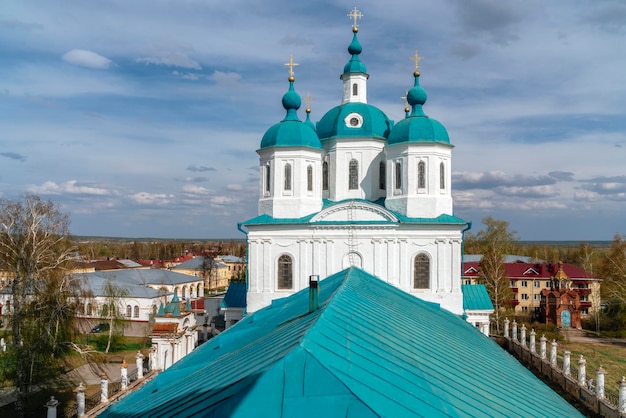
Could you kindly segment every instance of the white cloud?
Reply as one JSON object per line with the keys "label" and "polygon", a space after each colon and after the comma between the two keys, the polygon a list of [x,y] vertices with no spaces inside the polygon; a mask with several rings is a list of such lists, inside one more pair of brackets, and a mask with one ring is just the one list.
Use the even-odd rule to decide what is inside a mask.
{"label": "white cloud", "polygon": [[211,194],[214,192],[211,190],[201,186],[188,184],[188,185],[183,185],[182,190],[185,194],[200,195],[206,195]]}
{"label": "white cloud", "polygon": [[131,199],[137,203],[143,205],[147,205],[164,206],[169,204],[173,202],[174,195],[162,194],[153,194],[145,192],[140,192],[130,196]]}
{"label": "white cloud", "polygon": [[217,85],[222,86],[227,86],[229,87],[238,84],[241,78],[241,74],[234,72],[224,72],[215,70],[213,74],[207,77],[209,79],[216,82]]}
{"label": "white cloud", "polygon": [[46,195],[76,194],[105,196],[112,194],[109,190],[102,188],[83,185],[79,185],[76,179],[62,183],[57,183],[52,181],[48,181],[39,186],[31,186],[27,189],[31,192]]}
{"label": "white cloud", "polygon": [[137,58],[136,61],[141,63],[148,64],[171,66],[177,67],[188,68],[198,70],[203,69],[198,62],[190,58],[185,52],[179,51],[158,51],[150,56],[146,56]]}
{"label": "white cloud", "polygon": [[112,64],[111,60],[103,56],[91,51],[78,49],[73,49],[62,56],[63,60],[73,65],[96,69],[108,69]]}

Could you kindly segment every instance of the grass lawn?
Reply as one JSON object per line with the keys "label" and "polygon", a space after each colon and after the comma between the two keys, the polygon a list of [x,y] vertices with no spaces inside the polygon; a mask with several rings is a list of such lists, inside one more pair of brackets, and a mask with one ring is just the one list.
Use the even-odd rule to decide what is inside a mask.
{"label": "grass lawn", "polygon": [[559,342],[558,349],[558,353],[561,360],[565,349],[571,352],[571,368],[578,368],[578,361],[582,353],[586,362],[586,376],[596,381],[596,371],[601,365],[605,372],[605,387],[618,392],[620,379],[626,375],[626,345],[609,344],[602,343],[600,339],[597,343],[575,343],[563,341]]}

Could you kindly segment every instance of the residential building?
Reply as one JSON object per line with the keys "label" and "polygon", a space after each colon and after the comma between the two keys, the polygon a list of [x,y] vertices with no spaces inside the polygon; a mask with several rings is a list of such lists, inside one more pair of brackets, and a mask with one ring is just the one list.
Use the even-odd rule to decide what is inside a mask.
{"label": "residential building", "polygon": [[[538,320],[540,316],[542,292],[553,288],[551,284],[559,271],[569,279],[569,289],[579,296],[580,306],[580,317],[583,319],[600,307],[600,286],[601,280],[593,275],[569,263],[562,263],[562,270],[559,269],[559,263],[535,262],[528,262],[531,260],[516,261],[513,255],[504,264],[506,274],[513,296],[510,303],[514,308],[516,314],[523,315],[528,315]],[[466,256],[463,260],[474,260],[464,262],[464,269],[463,280],[465,284],[471,284],[480,283],[480,272],[479,262],[480,256]]]}

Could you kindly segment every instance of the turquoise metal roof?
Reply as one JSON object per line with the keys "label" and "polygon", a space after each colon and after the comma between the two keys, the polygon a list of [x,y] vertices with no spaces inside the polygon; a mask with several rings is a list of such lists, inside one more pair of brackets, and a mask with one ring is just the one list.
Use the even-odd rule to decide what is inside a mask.
{"label": "turquoise metal roof", "polygon": [[317,149],[321,149],[321,143],[314,129],[310,125],[300,121],[297,115],[297,111],[301,104],[300,96],[295,92],[294,85],[294,77],[289,77],[290,86],[288,92],[282,97],[282,103],[287,112],[285,118],[279,123],[272,126],[264,135],[260,145],[260,149],[272,147],[304,147]]}
{"label": "turquoise metal roof", "polygon": [[[197,349],[141,387],[110,406],[100,417],[299,417],[425,417],[560,416],[577,417],[581,414],[494,342],[458,316],[406,293],[357,268],[350,268],[320,281],[320,308],[310,313],[308,289],[274,302],[270,306],[247,317]],[[518,396],[516,388],[523,388],[523,396]],[[541,398],[541,403],[527,401]]]}
{"label": "turquoise metal roof", "polygon": [[358,40],[357,35],[358,29],[353,31],[353,39],[351,43],[348,48],[348,51],[352,56],[350,60],[344,67],[344,75],[352,73],[361,73],[366,74],[367,72],[365,65],[361,62],[358,55],[362,52],[362,47]]}
{"label": "turquoise metal roof", "polygon": [[483,284],[476,284],[474,285],[462,285],[463,301],[463,306],[464,310],[494,310],[494,308],[486,288]]}
{"label": "turquoise metal roof", "polygon": [[[323,221],[311,222],[311,219],[315,217],[318,212],[299,218],[275,218],[266,214],[259,215],[240,224],[244,226],[257,225],[305,224],[318,225],[369,225],[373,224],[398,225],[398,223],[389,221]],[[349,199],[336,202],[324,199],[322,210],[344,203],[350,200],[360,201],[381,206],[398,218],[401,224],[436,224],[440,225],[447,224],[463,225],[467,223],[466,221],[453,215],[443,214],[435,218],[413,218],[404,216],[385,207],[384,203],[386,199],[382,198],[373,202],[361,199]]]}
{"label": "turquoise metal roof", "polygon": [[414,72],[414,85],[409,91],[407,97],[407,102],[411,105],[412,109],[411,114],[403,120],[397,123],[393,128],[388,138],[390,145],[401,143],[437,143],[450,144],[449,136],[444,126],[436,120],[430,118],[424,114],[422,107],[425,103],[427,99],[427,95],[425,91],[419,84],[419,72]]}
{"label": "turquoise metal roof", "polygon": [[[336,137],[372,137],[386,139],[389,135],[393,122],[379,109],[374,106],[364,103],[355,102],[353,103],[345,103],[335,107],[327,112],[317,124],[316,129],[317,134],[321,141]],[[363,118],[363,122],[361,126],[356,128],[347,126],[345,120],[351,113],[357,113]]]}
{"label": "turquoise metal roof", "polygon": [[247,290],[247,286],[245,282],[231,282],[229,285],[223,300],[221,306],[225,308],[244,308],[247,306],[246,299]]}

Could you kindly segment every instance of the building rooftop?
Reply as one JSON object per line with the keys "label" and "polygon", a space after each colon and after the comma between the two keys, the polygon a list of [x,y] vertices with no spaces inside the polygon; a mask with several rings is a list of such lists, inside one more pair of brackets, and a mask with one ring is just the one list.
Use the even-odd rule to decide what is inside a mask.
{"label": "building rooftop", "polygon": [[309,312],[309,288],[279,300],[247,317],[225,332],[214,338],[138,389],[109,407],[100,417],[189,417],[193,416],[220,417],[305,417],[331,416],[335,417],[502,416],[581,416],[576,410],[495,343],[460,317],[404,292],[353,266],[319,282],[319,308]]}

